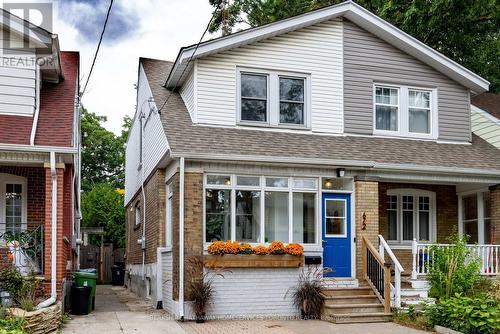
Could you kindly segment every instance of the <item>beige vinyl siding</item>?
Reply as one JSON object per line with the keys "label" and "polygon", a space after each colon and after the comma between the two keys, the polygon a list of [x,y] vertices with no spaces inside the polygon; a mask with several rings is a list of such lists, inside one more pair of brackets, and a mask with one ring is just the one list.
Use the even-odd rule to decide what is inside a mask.
{"label": "beige vinyl siding", "polygon": [[273,70],[310,74],[311,80],[311,127],[313,131],[329,133],[342,133],[343,128],[342,73],[342,22],[339,19],[328,21],[252,44],[226,51],[199,59],[196,66],[197,112],[196,118],[199,123],[234,126],[237,119],[236,101],[237,89],[236,85],[237,67]]}
{"label": "beige vinyl siding", "polygon": [[481,113],[476,111],[472,108],[471,118],[472,122],[472,131],[477,135],[491,144],[495,146],[500,149],[500,120],[496,119],[492,116],[488,117]]}
{"label": "beige vinyl siding", "polygon": [[36,90],[39,89],[39,84],[35,65],[33,55],[29,54],[8,54],[2,51],[1,55],[4,59],[0,65],[0,114],[21,115],[32,116],[36,107]]}
{"label": "beige vinyl siding", "polygon": [[143,111],[146,116],[144,122],[143,145],[143,157],[142,168],[144,168],[144,178],[147,178],[157,165],[168,149],[167,139],[158,113],[154,111],[150,113],[150,104],[148,101],[152,96],[151,89],[143,68],[141,63],[139,71],[139,77],[137,93],[137,111],[130,130],[126,148],[125,187],[125,205],[132,199],[134,194],[140,188],[142,177],[142,172],[139,168],[140,160],[140,125],[139,116]]}
{"label": "beige vinyl siding", "polygon": [[427,65],[400,50],[347,20],[344,20],[344,120],[346,133],[367,134],[373,134],[373,83],[378,82],[438,88],[438,123],[439,130],[438,140],[467,141],[471,140],[470,119],[470,103],[469,90]]}
{"label": "beige vinyl siding", "polygon": [[194,79],[195,74],[195,70],[193,68],[189,74],[181,89],[180,90],[180,94],[184,102],[193,122],[197,122],[195,120],[195,94],[194,87],[195,77]]}

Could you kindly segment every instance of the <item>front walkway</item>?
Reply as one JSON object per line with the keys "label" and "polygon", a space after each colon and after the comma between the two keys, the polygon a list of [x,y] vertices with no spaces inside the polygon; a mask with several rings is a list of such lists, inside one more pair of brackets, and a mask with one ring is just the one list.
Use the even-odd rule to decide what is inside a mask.
{"label": "front walkway", "polygon": [[325,321],[273,320],[221,321],[209,321],[203,324],[197,324],[193,322],[178,322],[172,319],[165,311],[153,309],[150,304],[136,297],[123,288],[99,285],[97,289],[96,310],[87,316],[77,316],[69,315],[72,319],[63,326],[62,334],[84,334],[93,333],[116,334],[136,334],[140,333],[151,334],[236,334],[240,333],[249,334],[317,334],[321,333],[336,334],[422,334],[426,332],[400,326],[392,323],[354,324],[333,324]]}

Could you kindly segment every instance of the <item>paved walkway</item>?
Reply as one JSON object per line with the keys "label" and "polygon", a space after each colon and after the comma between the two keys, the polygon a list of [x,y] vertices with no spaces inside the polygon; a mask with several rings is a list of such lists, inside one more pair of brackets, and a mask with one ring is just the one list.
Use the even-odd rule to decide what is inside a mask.
{"label": "paved walkway", "polygon": [[69,316],[73,319],[63,326],[63,334],[143,334],[237,334],[241,333],[248,334],[364,334],[423,334],[424,332],[390,323],[358,324],[334,324],[323,321],[274,320],[222,321],[209,321],[203,324],[197,324],[193,322],[178,322],[170,318],[168,314],[162,310],[155,310],[146,302],[136,297],[123,288],[99,285],[97,289],[96,308],[92,313],[86,316]]}

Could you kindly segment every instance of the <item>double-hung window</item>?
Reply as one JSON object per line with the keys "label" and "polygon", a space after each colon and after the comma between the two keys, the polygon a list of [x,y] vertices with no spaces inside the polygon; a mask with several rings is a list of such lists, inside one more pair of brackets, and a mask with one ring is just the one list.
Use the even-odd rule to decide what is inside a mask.
{"label": "double-hung window", "polygon": [[27,229],[27,202],[27,183],[25,178],[7,174],[0,173],[0,236],[6,232],[16,234],[23,232]]}
{"label": "double-hung window", "polygon": [[309,127],[309,106],[308,75],[270,71],[264,71],[244,70],[238,70],[238,119],[240,124],[250,124],[266,126],[303,127]]}
{"label": "double-hung window", "polygon": [[309,178],[272,177],[237,175],[209,175],[205,175],[205,242],[212,242],[218,240],[235,240],[248,243],[265,243],[274,241],[291,242],[297,242],[307,244],[317,244],[317,208],[318,184],[317,179]]}
{"label": "double-hung window", "polygon": [[393,136],[426,138],[437,139],[437,115],[436,90],[432,89],[416,88],[408,86],[397,86],[376,84],[374,87],[374,133],[377,134]]}
{"label": "double-hung window", "polygon": [[435,194],[431,192],[427,191],[412,189],[397,189],[387,191],[386,204],[387,232],[387,239],[394,243],[410,243],[414,238],[422,242],[430,242],[435,240],[436,230],[436,213]]}

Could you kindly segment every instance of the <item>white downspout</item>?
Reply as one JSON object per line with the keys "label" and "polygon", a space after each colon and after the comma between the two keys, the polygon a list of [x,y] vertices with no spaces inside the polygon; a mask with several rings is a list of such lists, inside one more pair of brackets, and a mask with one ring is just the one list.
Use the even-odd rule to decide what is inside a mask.
{"label": "white downspout", "polygon": [[184,192],[185,170],[185,162],[184,157],[180,157],[180,167],[179,190],[179,315],[182,322],[184,319]]}
{"label": "white downspout", "polygon": [[144,178],[145,174],[144,167],[144,146],[143,148],[144,142],[144,121],[145,115],[141,112],[140,118],[141,134],[141,141],[140,139],[141,147],[140,151],[141,155],[141,189],[143,202],[142,211],[143,217],[142,226],[143,224],[142,233],[141,245],[142,255],[142,273],[141,273],[143,282],[145,279],[145,263],[146,243],[145,245],[146,239],[146,197],[144,187]]}
{"label": "white downspout", "polygon": [[56,302],[57,296],[56,284],[57,280],[57,263],[56,259],[57,253],[57,178],[56,165],[55,152],[50,152],[50,164],[52,185],[51,202],[51,297],[37,305],[36,309],[41,309],[49,306]]}

